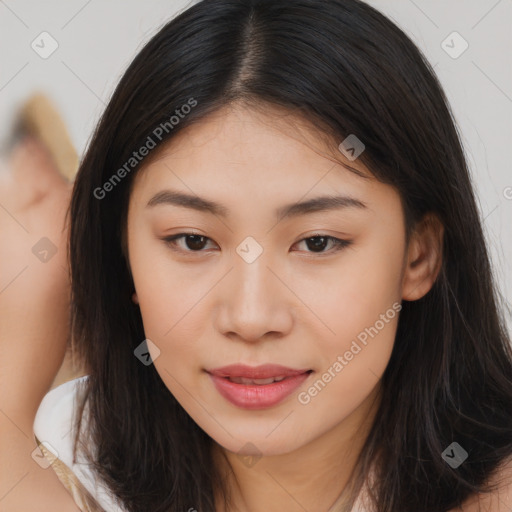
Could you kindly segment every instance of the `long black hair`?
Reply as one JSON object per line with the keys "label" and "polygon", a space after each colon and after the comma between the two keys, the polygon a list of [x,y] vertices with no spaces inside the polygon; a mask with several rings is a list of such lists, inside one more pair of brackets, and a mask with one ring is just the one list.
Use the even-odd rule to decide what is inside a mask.
{"label": "long black hair", "polygon": [[[90,411],[88,457],[99,475],[130,512],[195,510],[214,512],[214,489],[224,489],[213,463],[210,437],[190,418],[163,383],[154,366],[144,366],[132,353],[145,337],[139,308],[130,300],[134,289],[126,255],[125,234],[130,185],[137,171],[159,152],[159,147],[139,162],[132,161],[134,151],[148,144],[148,136],[162,147],[178,132],[236,100],[261,108],[278,107],[309,122],[335,146],[353,133],[366,145],[359,159],[379,181],[394,186],[402,199],[407,233],[430,211],[439,217],[444,227],[442,268],[431,290],[418,301],[403,301],[394,348],[382,379],[382,402],[351,477],[356,491],[373,466],[377,478],[371,490],[377,512],[443,512],[459,505],[473,493],[486,490],[485,481],[512,453],[512,353],[465,157],[450,107],[431,65],[404,32],[377,10],[358,0],[202,0],[172,19],[142,48],[122,77],[91,139],[77,175],[71,203],[70,259],[72,278],[72,336],[76,350],[84,359],[89,376],[85,397]],[[455,441],[469,454],[465,462],[453,469],[440,454]]]}

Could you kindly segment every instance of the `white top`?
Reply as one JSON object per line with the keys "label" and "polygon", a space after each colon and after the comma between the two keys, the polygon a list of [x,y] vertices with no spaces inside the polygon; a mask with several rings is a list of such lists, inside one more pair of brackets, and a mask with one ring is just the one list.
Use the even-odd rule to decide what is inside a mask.
{"label": "white top", "polygon": [[[81,484],[106,512],[126,512],[126,510],[96,474],[85,460],[79,458],[74,464],[72,455],[73,445],[72,427],[74,423],[74,412],[77,405],[76,401],[81,388],[89,376],[83,376],[64,383],[49,391],[43,399],[37,412],[34,424],[34,433],[43,446],[47,449],[46,458],[58,461],[52,465],[60,479],[73,496],[78,506],[85,511],[92,511],[97,510],[93,506],[89,507],[83,499],[84,493],[79,490]],[[366,512],[361,501],[363,493],[361,493],[351,512]],[[84,412],[84,420],[87,420],[87,408]]]}
{"label": "white top", "polygon": [[[106,486],[92,470],[87,462],[77,454],[78,461],[73,463],[73,441],[72,428],[74,421],[74,415],[78,393],[88,376],[84,376],[64,383],[49,391],[43,399],[37,412],[34,424],[34,433],[43,446],[49,451],[73,473],[78,480],[105,511],[110,512],[126,512],[119,502],[111,493]],[[77,499],[76,489],[73,489],[73,496],[78,505],[82,507],[85,505]],[[56,472],[62,481],[61,472]],[[85,410],[84,420],[88,417]],[[70,492],[71,490],[67,484],[63,481]]]}

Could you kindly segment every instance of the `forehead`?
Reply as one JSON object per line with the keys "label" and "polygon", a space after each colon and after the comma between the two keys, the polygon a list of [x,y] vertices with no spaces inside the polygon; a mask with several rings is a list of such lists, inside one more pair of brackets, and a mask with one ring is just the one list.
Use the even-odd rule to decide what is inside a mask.
{"label": "forehead", "polygon": [[214,190],[229,189],[234,193],[248,187],[254,192],[268,196],[279,191],[302,197],[315,187],[323,187],[323,191],[340,192],[349,188],[353,191],[362,191],[376,184],[370,172],[358,161],[349,161],[337,148],[336,142],[328,138],[306,120],[281,109],[254,110],[245,106],[229,105],[190,125],[157,150],[147,165],[143,163],[135,178],[133,189],[135,193],[157,188],[174,181],[185,186]]}

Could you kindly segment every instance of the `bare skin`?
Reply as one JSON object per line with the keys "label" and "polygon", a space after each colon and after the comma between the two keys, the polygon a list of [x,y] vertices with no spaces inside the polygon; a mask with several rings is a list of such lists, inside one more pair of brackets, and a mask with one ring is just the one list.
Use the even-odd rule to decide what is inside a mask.
{"label": "bare skin", "polygon": [[[400,200],[394,190],[373,180],[361,180],[318,153],[273,117],[265,118],[237,108],[222,112],[178,135],[166,150],[136,177],[128,214],[128,250],[136,291],[132,299],[140,306],[147,337],[161,350],[154,363],[165,384],[197,423],[214,439],[216,462],[231,491],[236,512],[329,510],[343,489],[378,405],[379,379],[386,367],[394,340],[397,317],[388,323],[366,348],[310,403],[299,404],[294,396],[271,408],[254,412],[238,408],[218,394],[204,370],[239,361],[252,365],[273,361],[296,368],[313,367],[317,376],[348,348],[350,341],[395,301],[419,299],[429,291],[440,269],[442,225],[436,221],[420,223],[406,248]],[[323,194],[348,193],[368,203],[370,212],[343,210],[276,222],[272,215],[275,207]],[[169,204],[146,208],[149,199],[166,188],[219,202],[232,212],[226,218]],[[353,245],[321,261],[308,258],[304,238],[316,231],[354,241]],[[510,474],[503,473],[500,491],[485,497],[473,496],[460,510],[502,512],[510,510]],[[236,254],[236,248],[249,235],[263,246],[263,255],[249,265]],[[187,237],[176,240],[172,250],[163,237],[190,232],[207,238],[187,246]],[[262,457],[249,466],[244,456]],[[225,512],[219,496],[217,510]],[[223,455],[229,460],[232,470],[227,468]],[[365,172],[357,161],[350,164]]]}
{"label": "bare skin", "polygon": [[[162,352],[154,363],[165,384],[200,427],[214,439],[233,466],[232,485],[235,508],[238,512],[328,510],[344,487],[375,411],[380,379],[388,363],[395,337],[398,317],[389,313],[379,332],[319,394],[305,404],[298,401],[298,393],[306,391],[350,347],[353,339],[403,300],[417,300],[430,290],[440,266],[442,225],[433,223],[420,226],[409,247],[405,246],[403,215],[399,196],[394,189],[375,180],[356,162],[348,162],[369,176],[364,180],[321,154],[321,142],[316,139],[316,150],[273,117],[263,118],[242,108],[218,114],[178,135],[164,153],[136,176],[128,214],[128,249],[136,292],[134,299],[140,306],[146,334]],[[276,406],[254,412],[236,407],[217,392],[205,370],[240,361],[253,366],[269,362],[296,368],[311,368],[314,372],[298,391]],[[273,213],[277,207],[322,195],[347,194],[367,204],[367,209],[349,208],[315,213],[278,221]],[[149,199],[166,188],[218,201],[232,212],[226,218],[169,204],[146,207]],[[328,243],[322,256],[313,252],[303,240],[316,232],[352,241],[352,245],[335,253]],[[172,248],[161,238],[188,231],[208,238],[199,252],[193,253],[183,238]],[[249,264],[234,251],[250,235],[264,248],[261,256]],[[263,457],[249,468],[240,456],[257,454]]]}
{"label": "bare skin", "polygon": [[[8,172],[0,173],[0,231],[3,240],[0,246],[1,289],[0,298],[0,340],[2,356],[0,363],[0,460],[0,509],[4,512],[27,510],[49,511],[64,510],[71,512],[79,510],[51,468],[43,469],[30,455],[37,447],[32,428],[38,406],[54,380],[64,357],[68,335],[69,287],[65,249],[67,231],[63,231],[65,210],[68,206],[72,186],[61,177],[45,149],[37,143],[32,142],[16,147],[7,164]],[[58,249],[56,254],[44,264],[32,252],[32,247],[43,237],[47,237]]]}
{"label": "bare skin", "polygon": [[[70,186],[61,180],[42,148],[17,149],[10,163],[11,175],[0,175],[0,204],[8,209],[31,233],[32,239],[4,210],[0,208],[0,230],[3,244],[0,253],[2,276],[16,274],[28,263],[29,267],[8,287],[0,294],[0,340],[4,362],[0,374],[0,389],[11,391],[1,395],[0,434],[0,458],[10,463],[0,465],[0,508],[6,512],[21,510],[54,510],[79,511],[72,499],[51,469],[43,470],[29,457],[35,446],[32,431],[33,418],[41,399],[54,382],[65,353],[69,285],[61,236],[65,210],[69,202]],[[232,439],[205,414],[174,386],[167,372],[166,347],[162,345],[162,360],[157,366],[168,380],[168,386],[183,401],[194,418],[218,443],[219,448],[233,465],[238,482],[231,481],[236,507],[240,511],[277,510],[279,505],[293,511],[296,503],[290,494],[310,510],[326,509],[340,492],[339,488],[330,489],[328,484],[342,486],[372,417],[372,399],[377,397],[377,377],[369,384],[361,384],[363,390],[353,402],[351,412],[343,407],[335,425],[325,429],[317,420],[305,423],[308,430],[292,434],[289,444],[281,442],[300,421],[294,418],[304,410],[310,415],[323,414],[328,407],[314,404],[329,399],[329,389],[336,389],[336,379],[356,378],[356,369],[347,377],[348,372],[363,356],[378,377],[387,361],[377,360],[388,352],[393,338],[393,325],[388,324],[379,334],[383,352],[364,355],[374,349],[377,337],[309,404],[293,403],[294,412],[265,440],[259,439],[258,448],[267,452],[252,468],[244,465],[236,450],[247,438],[254,439],[254,431],[243,416],[248,412],[235,410],[231,404],[224,404],[213,392],[207,397],[195,394],[237,438]],[[266,266],[233,268],[239,277],[225,276],[232,280],[222,296],[213,288],[217,317],[210,318],[208,336],[196,338],[202,342],[224,342],[214,348],[201,345],[203,360],[217,364],[229,362],[257,347],[267,348],[291,339],[294,343],[293,351],[286,351],[286,361],[307,347],[307,327],[318,330],[324,342],[329,341],[319,319],[301,303],[295,303],[296,310],[291,309],[294,294],[285,295],[284,285],[269,281],[272,273],[263,273]],[[420,232],[408,251],[404,251],[395,279],[400,278],[392,289],[394,296],[414,300],[427,293],[435,276],[438,233],[427,230]],[[198,214],[179,214],[180,226],[196,228],[212,238],[223,251],[247,230],[252,235],[266,227],[258,224],[264,216],[254,215],[255,226],[249,226],[250,206],[243,212],[243,202],[253,197],[245,195],[221,198],[222,188],[216,189],[210,181],[197,176],[194,191],[200,195],[210,195],[230,205],[240,222],[231,232],[214,219],[206,220]],[[179,318],[180,309],[165,294],[157,279],[153,281],[154,291],[162,295],[151,298],[150,282],[144,279],[144,259],[135,242],[148,235],[148,224],[136,225],[132,217],[130,227],[140,230],[135,235],[132,230],[131,263],[138,266],[135,301],[141,300],[145,323],[158,336],[159,317],[167,319],[166,329],[173,324],[172,314]],[[254,237],[263,241],[273,258],[269,259],[269,267],[275,271],[287,256],[281,252],[313,230],[328,226],[334,237],[339,228],[321,218],[305,226],[302,221],[289,225],[277,238]],[[512,465],[508,465],[499,476],[500,490],[487,497],[474,497],[452,512],[509,512],[512,507]],[[214,166],[223,165],[227,172],[237,161],[241,170],[250,162],[243,162],[248,147],[241,148],[226,162],[221,161],[220,155],[229,149],[229,139],[236,146],[237,129],[228,118],[223,144],[219,138],[209,148],[208,164]],[[43,236],[48,236],[60,249],[50,262],[35,267],[30,249]],[[251,133],[255,146],[266,148],[271,154],[273,138],[252,118],[246,127]],[[181,335],[195,336],[193,317],[208,314],[208,305],[200,302],[189,314],[176,328]],[[152,256],[168,269],[176,269],[187,261],[161,255],[151,237],[148,246]],[[174,220],[177,210],[162,206],[163,211],[150,220],[142,215],[143,221],[165,226],[167,219]],[[325,367],[321,351],[311,345],[304,358],[318,369]],[[174,160],[170,164],[176,175],[166,171],[174,180],[171,184],[188,190],[176,176],[189,181],[188,168],[178,169]],[[272,300],[270,289],[286,304],[273,317],[264,302]],[[312,307],[328,325],[334,325],[330,308]],[[197,357],[197,346],[182,344],[180,357]],[[162,176],[152,183],[160,171],[156,170],[146,184],[160,186],[169,182]],[[136,190],[133,206],[147,193],[142,180]],[[151,299],[157,307],[167,306],[164,312],[150,316]],[[202,384],[200,374],[185,376],[194,385]],[[191,273],[181,289],[190,295]],[[269,335],[267,345],[261,336],[271,329],[281,335]],[[269,415],[263,412],[257,425],[264,426]],[[299,251],[307,252],[306,242],[300,242]],[[251,294],[243,293],[239,283],[244,283]],[[225,470],[222,457],[218,457],[219,470]],[[332,182],[337,191],[346,182]],[[283,197],[269,196],[278,203],[285,202]],[[352,215],[347,224],[356,225],[358,220]],[[258,202],[257,207],[265,210],[269,204]],[[234,190],[246,194],[247,190],[237,186]],[[387,227],[398,230],[399,223],[393,223]],[[211,393],[206,386],[195,391]],[[20,279],[33,271],[26,283]],[[277,424],[272,418],[268,421],[274,429]],[[333,471],[338,473],[336,483],[332,478]],[[359,224],[359,238],[365,226]],[[301,312],[302,321],[292,311]],[[212,398],[214,409],[205,398]],[[284,427],[286,433],[275,436]],[[219,500],[218,512],[224,512]],[[18,312],[31,311],[29,316]],[[182,147],[185,152],[195,149]],[[178,374],[170,367],[172,376]],[[334,332],[344,333],[341,327]],[[308,299],[305,304],[315,306]],[[329,185],[328,192],[335,192]],[[67,380],[69,373],[61,378]]]}

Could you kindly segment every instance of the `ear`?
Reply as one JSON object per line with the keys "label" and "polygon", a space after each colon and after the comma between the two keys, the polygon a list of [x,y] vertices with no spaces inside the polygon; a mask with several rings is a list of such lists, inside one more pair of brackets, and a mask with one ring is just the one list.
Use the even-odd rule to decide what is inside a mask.
{"label": "ear", "polygon": [[411,236],[407,250],[407,255],[402,284],[402,299],[412,301],[417,300],[426,295],[433,285],[438,275],[442,265],[442,255],[444,227],[436,214],[429,212],[418,222]]}
{"label": "ear", "polygon": [[137,298],[137,294],[135,291],[132,295],[132,300],[135,304],[139,304],[138,297]]}

